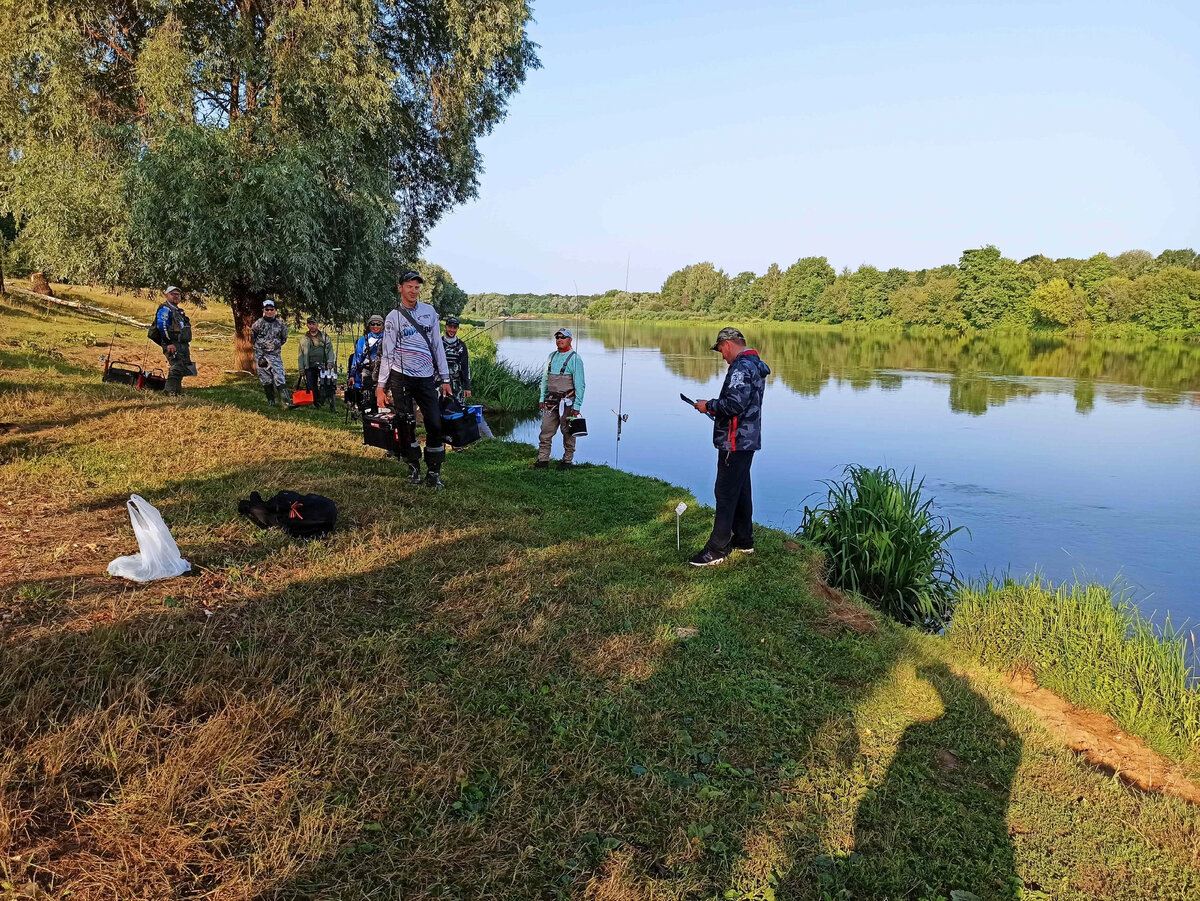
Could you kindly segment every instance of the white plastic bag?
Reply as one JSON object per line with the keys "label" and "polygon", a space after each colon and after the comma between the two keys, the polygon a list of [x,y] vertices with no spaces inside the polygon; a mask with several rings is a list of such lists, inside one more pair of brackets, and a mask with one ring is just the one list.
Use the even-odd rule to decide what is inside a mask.
{"label": "white plastic bag", "polygon": [[178,576],[191,570],[190,563],[182,558],[177,545],[158,510],[135,493],[127,503],[139,550],[138,554],[116,558],[108,565],[107,572],[111,575],[126,578],[140,583]]}

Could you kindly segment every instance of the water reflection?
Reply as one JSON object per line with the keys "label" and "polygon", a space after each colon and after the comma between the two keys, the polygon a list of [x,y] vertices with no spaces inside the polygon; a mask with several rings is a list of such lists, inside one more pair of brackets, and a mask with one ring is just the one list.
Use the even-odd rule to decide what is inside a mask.
{"label": "water reflection", "polygon": [[[755,460],[756,521],[789,530],[798,525],[805,498],[823,491],[821,480],[837,477],[846,463],[913,469],[923,477],[940,510],[971,531],[956,536],[955,557],[964,575],[1044,573],[1049,579],[1125,580],[1135,588],[1134,600],[1147,613],[1200,620],[1200,559],[1193,554],[1200,541],[1200,466],[1200,347],[1190,344],[1063,339],[1011,335],[914,337],[892,332],[852,332],[755,324],[745,330],[772,369],[764,409],[764,452]],[[576,461],[609,464],[683,485],[705,503],[712,503],[713,451],[709,422],[679,402],[678,393],[708,398],[718,393],[725,366],[711,347],[714,327],[629,323],[622,354],[622,324],[543,320],[508,323],[499,329],[500,355],[523,366],[544,367],[555,327],[570,323],[586,366],[589,437],[579,443]],[[536,444],[537,418],[510,426],[513,439]],[[630,418],[617,445],[614,410],[620,404]]]}
{"label": "water reflection", "polygon": [[[898,388],[903,378],[935,374],[949,375],[949,405],[954,412],[979,415],[1010,400],[1048,392],[1073,394],[1078,413],[1090,412],[1098,395],[1119,402],[1142,400],[1159,404],[1196,403],[1195,393],[1200,391],[1200,345],[1178,342],[1046,337],[1024,333],[961,336],[947,335],[916,336],[890,331],[845,332],[756,322],[746,329],[751,344],[772,364],[772,380],[780,380],[795,393],[815,396],[830,383],[843,383],[855,390]],[[704,382],[725,371],[719,356],[702,353],[713,342],[713,326],[604,322],[584,325],[587,336],[616,351],[624,334],[627,348],[657,349],[669,371],[689,380]],[[510,335],[525,334],[531,323],[504,326]]]}

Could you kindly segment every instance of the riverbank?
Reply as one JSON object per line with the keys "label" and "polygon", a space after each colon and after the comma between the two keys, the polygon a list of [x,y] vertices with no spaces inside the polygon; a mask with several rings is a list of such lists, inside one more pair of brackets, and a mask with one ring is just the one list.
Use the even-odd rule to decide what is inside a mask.
{"label": "riverbank", "polygon": [[[673,506],[697,499],[671,485],[598,466],[532,472],[530,447],[487,441],[447,462],[445,493],[405,489],[394,466],[333,418],[265,411],[256,392],[216,367],[218,329],[200,325],[203,377],[180,402],[100,383],[93,324],[72,313],[39,314],[3,306],[0,482],[10,506],[1,506],[0,645],[0,878],[78,897],[281,897],[728,898],[925,897],[1184,898],[1199,892],[1197,808],[1177,799],[1133,790],[1059,745],[992,675],[940,638],[915,634],[821,589],[806,559],[777,531],[760,529],[757,553],[715,570],[691,571],[682,561],[705,537],[710,510],[683,517],[683,549],[675,550]],[[124,500],[135,490],[161,509],[195,574],[143,587],[104,577],[107,560],[134,550]],[[339,502],[339,529],[325,542],[298,545],[236,516],[238,498],[284,488],[321,491]]]}

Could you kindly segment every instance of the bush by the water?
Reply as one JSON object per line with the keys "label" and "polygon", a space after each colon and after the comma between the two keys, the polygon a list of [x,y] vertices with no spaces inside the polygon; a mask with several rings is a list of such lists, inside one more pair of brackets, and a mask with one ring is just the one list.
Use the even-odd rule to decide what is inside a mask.
{"label": "bush by the water", "polygon": [[537,410],[540,376],[539,370],[516,367],[506,361],[483,357],[471,362],[473,401],[501,411],[517,413]]}
{"label": "bush by the water", "polygon": [[948,520],[932,512],[932,499],[922,500],[923,483],[910,474],[905,478],[892,469],[848,465],[844,470],[845,479],[826,482],[829,492],[823,505],[805,509],[798,535],[825,554],[827,582],[836,587],[851,590],[902,623],[936,631],[946,623],[953,605],[956,580],[947,542],[962,527],[952,528]]}
{"label": "bush by the water", "polygon": [[1184,635],[1166,624],[1160,632],[1124,597],[1115,598],[1107,587],[1093,584],[1052,587],[1036,581],[1025,583],[1009,582],[962,587],[949,634],[952,642],[992,666],[1011,671],[1030,671],[1039,683],[1078,705],[1110,715],[1127,731],[1141,736],[1160,751],[1179,757],[1200,752],[1200,693],[1194,687]]}

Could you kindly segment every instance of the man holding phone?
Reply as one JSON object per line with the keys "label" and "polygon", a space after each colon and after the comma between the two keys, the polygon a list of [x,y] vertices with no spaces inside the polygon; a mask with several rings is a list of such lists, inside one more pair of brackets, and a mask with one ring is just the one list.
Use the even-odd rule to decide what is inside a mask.
{"label": "man holding phone", "polygon": [[753,553],[751,466],[755,452],[761,448],[761,416],[765,379],[770,370],[753,349],[748,349],[743,335],[736,327],[721,328],[712,347],[729,365],[720,394],[716,399],[695,401],[694,407],[714,420],[713,441],[719,453],[715,486],[716,509],[713,530],[707,543],[688,563],[697,567],[714,565],[724,562],[732,551]]}

